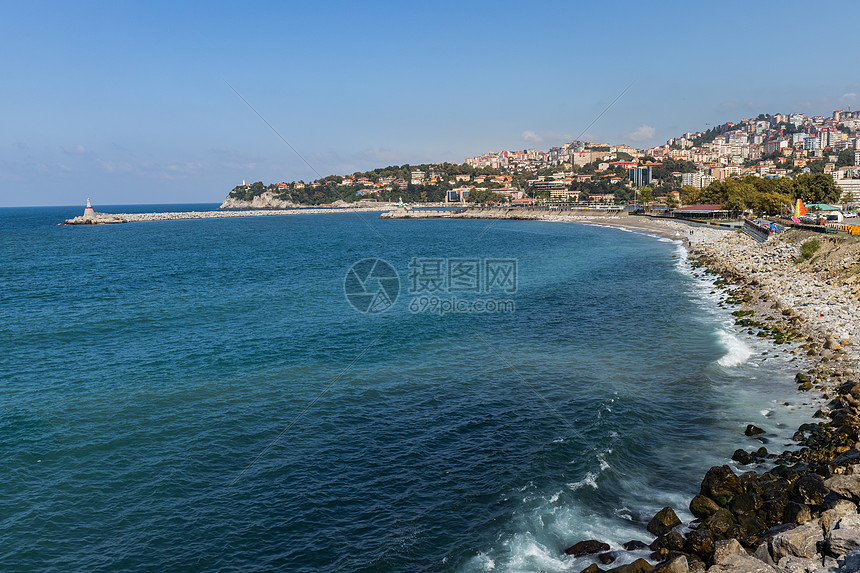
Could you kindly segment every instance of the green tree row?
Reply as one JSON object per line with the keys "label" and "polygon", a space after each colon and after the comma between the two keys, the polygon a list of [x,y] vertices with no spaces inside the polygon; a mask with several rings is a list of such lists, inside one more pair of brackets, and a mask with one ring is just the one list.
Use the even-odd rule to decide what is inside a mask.
{"label": "green tree row", "polygon": [[749,176],[742,179],[731,179],[713,182],[705,188],[700,190],[690,186],[683,187],[681,191],[681,200],[683,204],[720,204],[722,208],[734,211],[751,210],[768,214],[778,214],[791,207],[798,198],[807,203],[837,203],[842,192],[831,176],[820,173],[805,173],[793,179],[785,177],[772,179]]}

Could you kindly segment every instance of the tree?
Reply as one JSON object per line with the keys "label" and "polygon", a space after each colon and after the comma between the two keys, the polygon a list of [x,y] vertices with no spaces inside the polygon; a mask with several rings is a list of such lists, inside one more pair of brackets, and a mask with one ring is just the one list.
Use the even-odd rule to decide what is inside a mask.
{"label": "tree", "polygon": [[679,207],[679,203],[673,192],[668,192],[666,202],[668,208],[673,209]]}
{"label": "tree", "polygon": [[853,148],[849,148],[842,151],[838,154],[836,165],[837,168],[841,167],[850,166],[854,166],[854,159],[855,151]]}
{"label": "tree", "polygon": [[686,185],[681,188],[681,202],[685,205],[692,205],[699,204],[701,200],[701,190],[694,187],[690,185]]}
{"label": "tree", "polygon": [[649,204],[653,199],[653,189],[649,186],[644,186],[639,191],[639,196],[640,202],[644,205]]}
{"label": "tree", "polygon": [[819,173],[806,173],[798,176],[794,182],[793,199],[801,198],[805,203],[833,203],[838,202],[841,196],[841,190],[830,175]]}

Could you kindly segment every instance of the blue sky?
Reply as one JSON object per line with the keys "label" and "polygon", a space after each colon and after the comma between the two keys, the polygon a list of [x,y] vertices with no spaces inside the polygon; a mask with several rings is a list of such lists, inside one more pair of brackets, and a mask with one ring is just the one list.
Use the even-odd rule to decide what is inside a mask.
{"label": "blue sky", "polygon": [[270,3],[182,2],[33,2],[4,2],[0,34],[0,74],[0,206],[82,204],[89,195],[95,204],[218,202],[241,180],[270,182],[315,179],[316,175],[229,89],[228,82],[323,175],[411,163],[463,161],[465,157],[502,149],[548,148],[573,139],[633,81],[631,88],[582,138],[650,147],[678,134],[764,112],[828,114],[834,109],[860,106],[860,69],[856,64],[856,5],[852,2],[538,2],[274,2]]}

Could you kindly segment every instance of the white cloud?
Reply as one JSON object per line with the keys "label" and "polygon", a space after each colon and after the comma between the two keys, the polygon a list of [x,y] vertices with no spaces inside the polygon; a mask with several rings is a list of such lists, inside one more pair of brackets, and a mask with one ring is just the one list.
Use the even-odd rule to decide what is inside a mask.
{"label": "white cloud", "polygon": [[87,149],[81,144],[77,144],[72,146],[63,146],[62,151],[67,154],[74,155],[79,155],[87,153]]}
{"label": "white cloud", "polygon": [[642,141],[652,139],[656,134],[656,130],[653,126],[643,125],[633,132],[626,135],[625,137],[633,141]]}
{"label": "white cloud", "polygon": [[843,94],[840,98],[840,101],[846,101],[853,100],[857,98],[857,94],[853,92]]}
{"label": "white cloud", "polygon": [[535,132],[530,130],[526,130],[522,132],[521,136],[524,141],[540,142],[543,138]]}

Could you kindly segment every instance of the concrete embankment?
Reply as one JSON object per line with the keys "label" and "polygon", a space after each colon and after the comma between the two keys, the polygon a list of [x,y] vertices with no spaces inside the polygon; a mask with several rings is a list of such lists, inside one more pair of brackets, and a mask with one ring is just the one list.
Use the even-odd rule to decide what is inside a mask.
{"label": "concrete embankment", "polygon": [[380,219],[417,219],[440,218],[475,219],[547,220],[579,220],[586,218],[627,217],[627,212],[621,209],[569,209],[527,208],[491,208],[469,207],[464,209],[446,210],[424,209],[420,210],[410,209],[396,209],[380,214]]}

